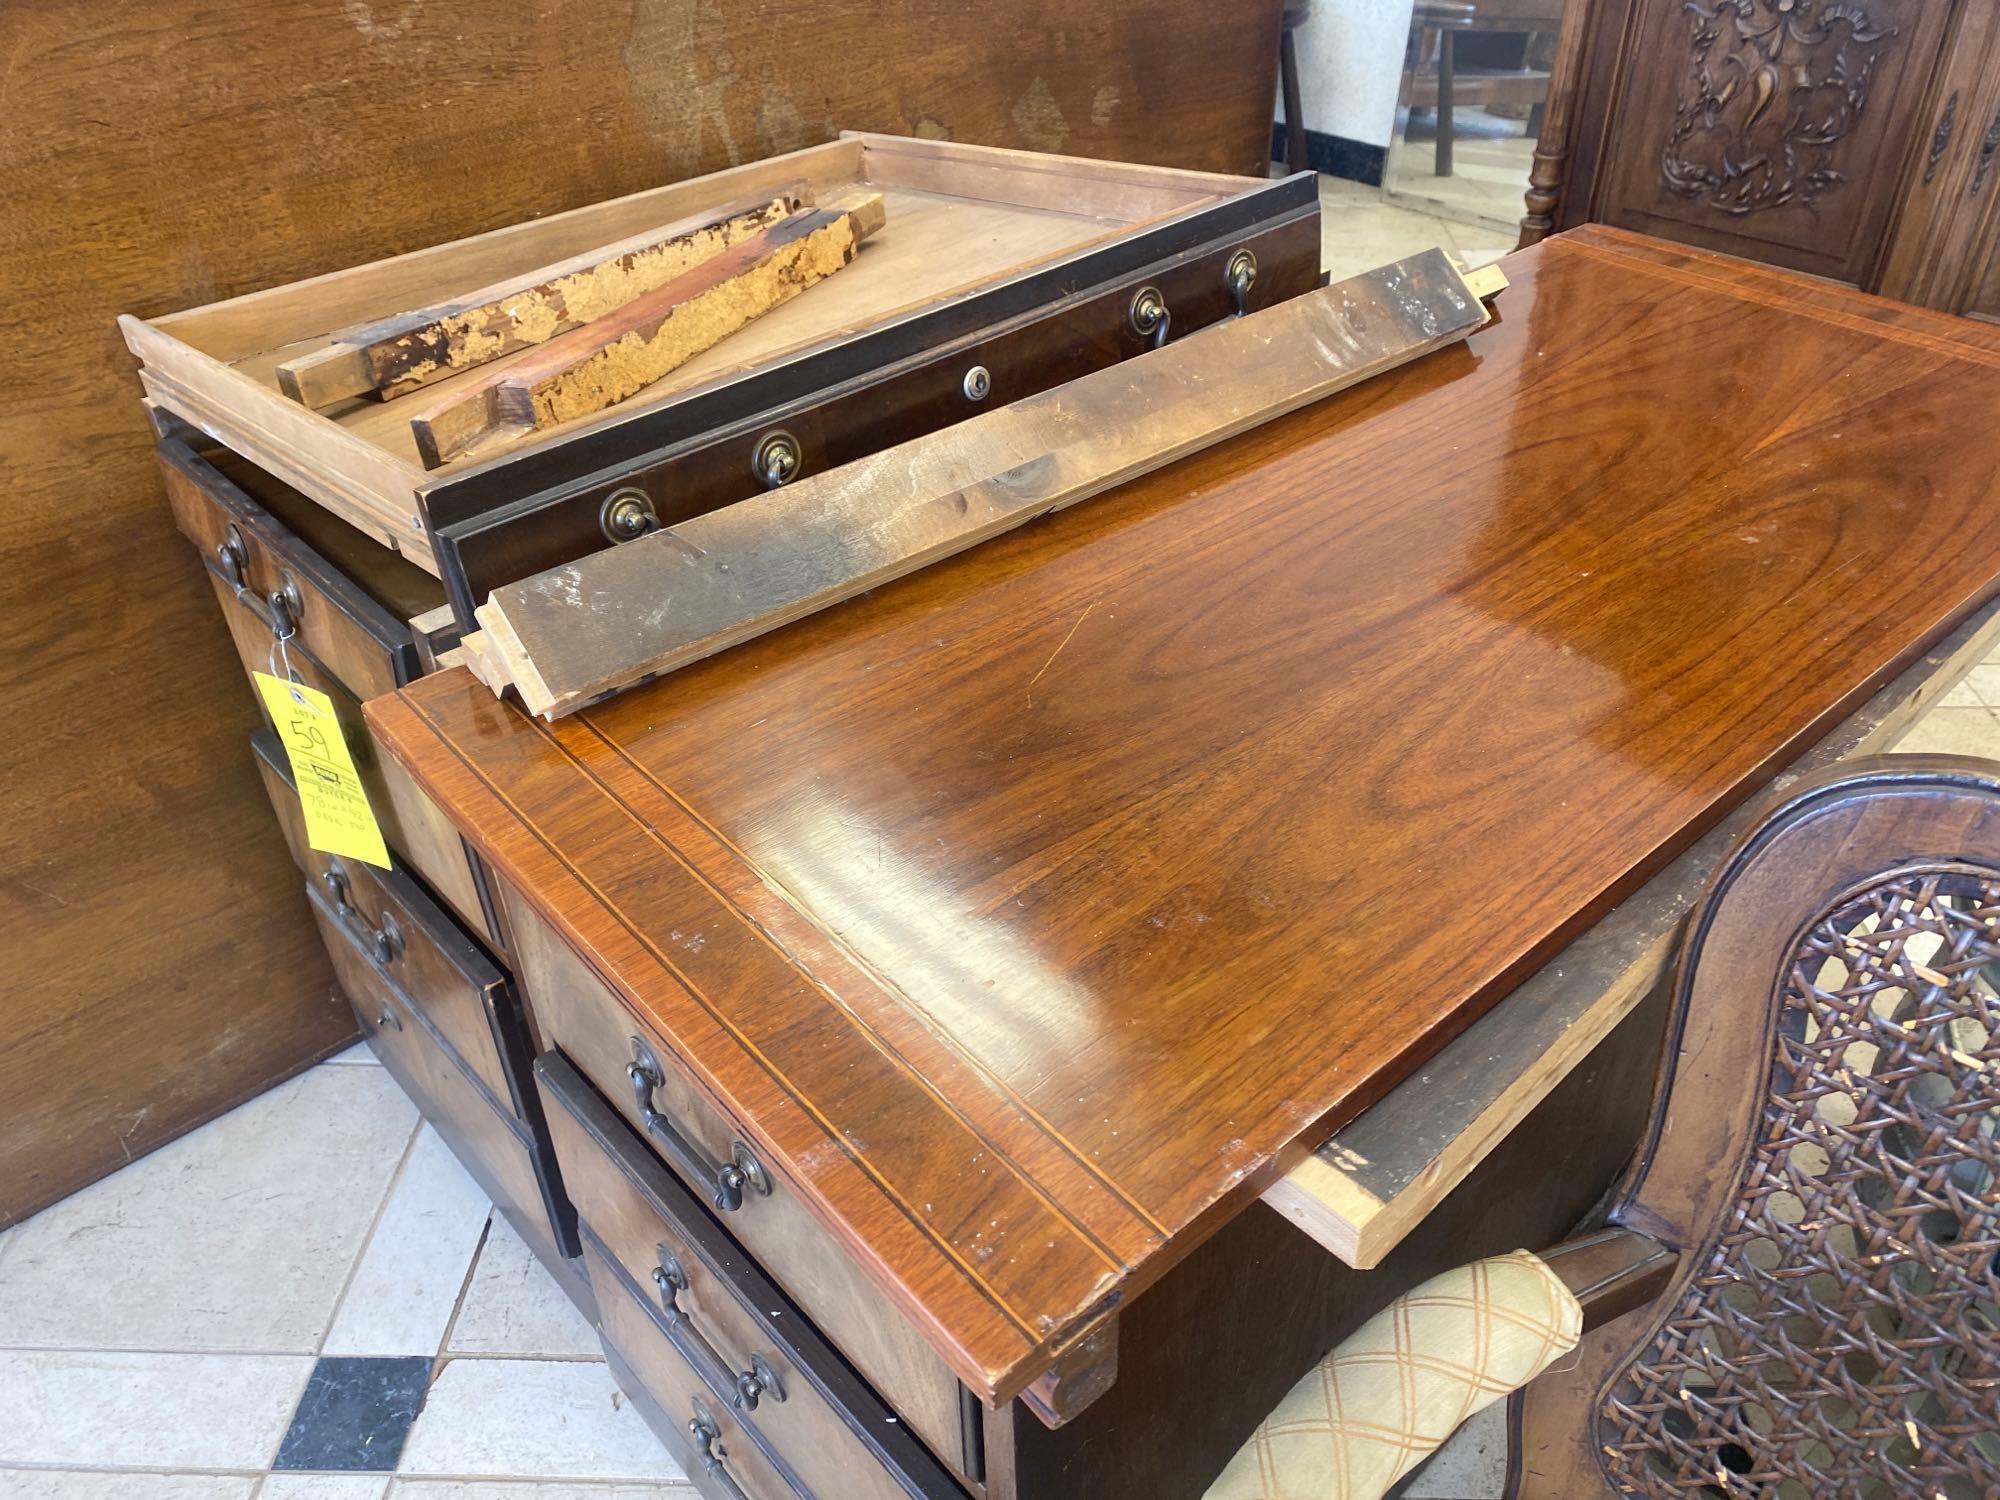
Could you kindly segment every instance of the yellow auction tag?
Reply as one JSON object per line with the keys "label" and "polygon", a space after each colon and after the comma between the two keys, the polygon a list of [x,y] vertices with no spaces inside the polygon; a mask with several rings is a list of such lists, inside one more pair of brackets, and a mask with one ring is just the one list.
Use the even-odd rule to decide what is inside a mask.
{"label": "yellow auction tag", "polygon": [[328,697],[313,688],[260,672],[252,673],[289,757],[303,811],[309,845],[315,849],[388,869],[390,857]]}

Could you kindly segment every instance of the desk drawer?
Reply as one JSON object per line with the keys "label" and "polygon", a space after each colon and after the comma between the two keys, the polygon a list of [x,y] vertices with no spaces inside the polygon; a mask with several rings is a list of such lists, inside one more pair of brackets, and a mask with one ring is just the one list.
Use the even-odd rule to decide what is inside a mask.
{"label": "desk drawer", "polygon": [[663,1324],[588,1227],[583,1232],[583,1257],[597,1306],[602,1340],[624,1375],[637,1381],[645,1401],[638,1403],[643,1414],[649,1404],[680,1430],[661,1434],[707,1500],[841,1500],[849,1491],[835,1488],[816,1493],[787,1467],[749,1417],[733,1407],[719,1371],[710,1369],[705,1354],[678,1329]]}
{"label": "desk drawer", "polygon": [[[513,939],[518,978],[546,1046],[559,1050],[704,1205],[718,1206],[718,1221],[935,1453],[958,1455],[962,1444],[961,1388],[956,1378],[799,1200],[791,1186],[758,1159],[722,1112],[681,1072],[674,1053],[664,1040],[640,1024],[585,963],[505,884],[500,885],[503,918]],[[718,1175],[731,1167],[744,1177],[739,1186],[718,1205]]]}
{"label": "desk drawer", "polygon": [[281,658],[266,622],[237,598],[221,578],[211,574],[211,582],[246,669],[282,676],[288,665],[294,679],[327,695],[334,707],[359,776],[388,845],[417,872],[468,927],[490,942],[495,937],[480,896],[481,879],[459,834],[391,757],[378,754],[363,722],[358,698],[316,658],[289,641]]}
{"label": "desk drawer", "polygon": [[419,675],[416,651],[407,622],[396,619],[179,438],[162,438],[157,449],[176,523],[201,554],[209,570],[232,596],[241,594],[246,610],[257,614],[268,631],[275,626],[294,630],[294,645],[311,653],[363,700],[392,690]]}
{"label": "desk drawer", "polygon": [[[536,1146],[533,1135],[496,1100],[425,1015],[378,956],[376,942],[353,917],[337,910],[325,885],[316,880],[308,883],[308,894],[339,983],[353,1005],[368,1044],[496,1204],[504,1209],[536,1253],[553,1266],[576,1253],[573,1216],[563,1195],[551,1152]],[[411,926],[444,920],[432,907],[430,916],[411,915]]]}
{"label": "desk drawer", "polygon": [[309,848],[291,774],[274,732],[266,729],[253,736],[253,747],[267,791],[296,861],[356,945],[397,985],[404,999],[421,1012],[490,1094],[525,1122],[532,1118],[531,1055],[519,1001],[508,976],[401,870],[386,871]]}
{"label": "desk drawer", "polygon": [[282,676],[288,664],[298,680],[326,693],[334,702],[357,766],[387,841],[475,933],[500,946],[480,895],[481,885],[462,840],[397,764],[376,754],[360,717],[359,703],[409,681],[420,671],[413,631],[367,595],[183,442],[166,437],[158,450],[177,524],[203,556],[214,592],[246,670]]}
{"label": "desk drawer", "polygon": [[536,1064],[556,1154],[580,1218],[631,1283],[656,1295],[654,1312],[683,1346],[697,1348],[720,1374],[733,1406],[748,1414],[793,1472],[818,1494],[852,1496],[859,1500],[958,1500],[964,1493],[871,1389],[861,1382],[704,1208],[662,1164],[566,1058],[551,1052]]}

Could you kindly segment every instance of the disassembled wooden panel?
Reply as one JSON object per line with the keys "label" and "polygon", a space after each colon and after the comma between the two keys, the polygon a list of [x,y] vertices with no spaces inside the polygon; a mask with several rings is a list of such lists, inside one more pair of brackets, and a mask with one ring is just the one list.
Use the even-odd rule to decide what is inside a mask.
{"label": "disassembled wooden panel", "polygon": [[410,420],[423,463],[433,468],[480,442],[528,433],[598,412],[632,395],[852,261],[862,241],[886,222],[882,196],[878,193],[847,198],[823,209],[791,215],[683,274],[558,337]]}
{"label": "disassembled wooden panel", "polygon": [[360,394],[391,399],[445,377],[542,342],[610,312],[768,228],[812,199],[810,189],[801,183],[775,195],[764,195],[700,213],[482,288],[460,298],[339,331],[328,346],[276,365],[275,377],[282,392],[314,409]]}
{"label": "disassembled wooden panel", "polygon": [[1488,319],[1479,299],[1443,253],[1432,250],[1194,334],[1174,344],[946,429],[496,590],[476,614],[484,630],[469,639],[489,686],[503,672],[532,712],[554,718],[645,678],[664,673],[951,555],[1045,513],[1077,502],[1468,336]]}

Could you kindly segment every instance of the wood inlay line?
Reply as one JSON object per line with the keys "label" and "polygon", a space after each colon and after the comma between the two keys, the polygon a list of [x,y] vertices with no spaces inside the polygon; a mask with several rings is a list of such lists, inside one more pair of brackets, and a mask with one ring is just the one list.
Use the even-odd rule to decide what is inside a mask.
{"label": "wood inlay line", "polygon": [[1764,307],[1886,341],[1902,344],[1944,357],[2000,370],[2000,354],[1976,345],[1800,301],[1796,296],[1772,291],[1737,280],[1726,280],[1690,266],[1672,265],[1591,240],[1558,237],[1545,242],[1553,250],[1597,260]]}
{"label": "wood inlay line", "polygon": [[[638,777],[652,787],[748,871],[759,886],[777,894],[787,911],[806,922],[869,980],[896,997],[930,1037],[977,1076],[985,1080],[1073,1162],[1162,1239],[1167,1232],[1163,1224],[1124,1191],[1008,1083],[970,1053],[922,1005],[817,918],[782,885],[674,791],[650,775],[594,723],[588,710],[574,717]],[[921,1082],[924,1078],[902,1051],[817,977],[797,956],[675,849],[675,858],[767,941],[774,951],[814,979],[828,998],[852,1023]],[[1026,1174],[1027,1170],[967,1120],[968,1129]],[[944,1108],[957,1115],[959,1111],[925,1081],[925,1086]],[[1072,1219],[1081,1233],[1101,1245],[1094,1231]],[[651,832],[651,823],[633,809],[635,818]],[[1115,1265],[1125,1263],[1106,1247]],[[595,774],[580,762],[586,774]]]}
{"label": "wood inlay line", "polygon": [[[701,870],[628,799],[564,744],[549,722],[537,720],[541,733],[582,775],[631,818],[646,839],[660,848],[779,958],[809,979],[815,991],[860,1035],[944,1113],[960,1122],[971,1136],[1012,1169],[1012,1175],[1036,1199],[1089,1243],[1109,1270],[1129,1270],[1129,1261],[1103,1242],[1096,1232],[1058,1205],[1030,1171],[953,1103],[891,1042],[873,1028]],[[676,966],[668,965],[690,990],[698,989]],[[632,766],[643,782],[665,793],[663,788]],[[667,794],[676,807],[686,812],[685,804]]]}
{"label": "wood inlay line", "polygon": [[[855,1153],[848,1142],[735,1025],[719,1015],[709,1000],[610,902],[592,881],[558,851],[538,824],[461,753],[425,709],[411,704],[430,731],[489,794],[509,812],[547,855],[656,965],[675,979],[722,1034],[728,1036],[768,1077],[897,1210],[1009,1323],[1030,1348],[1041,1343],[1021,1314],[988,1283],[895,1192],[865,1158]],[[621,991],[614,979],[599,972],[587,953],[577,953],[614,995]],[[547,921],[554,918],[537,895],[528,898]]]}

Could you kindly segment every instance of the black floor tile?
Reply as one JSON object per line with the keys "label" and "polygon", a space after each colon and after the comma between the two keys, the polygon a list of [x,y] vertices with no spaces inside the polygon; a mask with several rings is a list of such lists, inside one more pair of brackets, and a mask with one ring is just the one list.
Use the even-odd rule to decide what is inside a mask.
{"label": "black floor tile", "polygon": [[430,1357],[328,1357],[319,1358],[273,1465],[276,1470],[327,1470],[389,1472],[396,1467],[410,1427],[423,1406],[431,1375]]}

